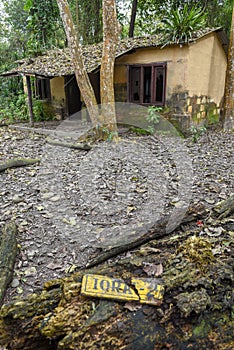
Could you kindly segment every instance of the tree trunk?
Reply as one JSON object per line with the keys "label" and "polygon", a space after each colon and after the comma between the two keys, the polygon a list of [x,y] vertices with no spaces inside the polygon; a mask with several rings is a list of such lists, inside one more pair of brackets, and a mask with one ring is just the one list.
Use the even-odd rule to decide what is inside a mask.
{"label": "tree trunk", "polygon": [[2,301],[8,284],[10,283],[16,257],[17,251],[16,230],[17,232],[16,225],[13,223],[5,226],[2,235],[0,233],[0,305]]}
{"label": "tree trunk", "polygon": [[93,126],[97,125],[98,119],[98,114],[97,103],[94,91],[85,68],[82,55],[82,48],[78,41],[72,17],[67,0],[57,0],[58,6],[60,11],[60,15],[62,19],[68,42],[70,49],[74,69],[78,85],[80,89],[83,98],[91,119]]}
{"label": "tree trunk", "polygon": [[137,8],[138,0],[133,0],[132,2],[132,6],[131,17],[129,31],[129,37],[133,37],[134,35],[134,29],[136,16]]}
{"label": "tree trunk", "polygon": [[116,119],[115,106],[114,83],[114,67],[115,61],[116,47],[118,42],[119,30],[119,25],[117,20],[116,11],[116,7],[115,0],[103,0],[103,50],[101,66],[100,79],[100,89],[102,109],[103,122],[107,127],[110,132],[113,132],[113,138],[117,138],[117,132]]}
{"label": "tree trunk", "polygon": [[230,34],[230,39],[228,55],[228,60],[226,78],[225,88],[224,105],[224,130],[228,131],[229,130],[233,130],[234,128],[234,8],[233,6],[232,21],[232,22]]}

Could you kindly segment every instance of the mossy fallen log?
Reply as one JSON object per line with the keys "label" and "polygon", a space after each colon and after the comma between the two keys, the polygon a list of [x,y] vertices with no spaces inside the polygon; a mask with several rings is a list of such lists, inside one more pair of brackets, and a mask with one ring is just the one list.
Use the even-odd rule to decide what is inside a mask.
{"label": "mossy fallen log", "polygon": [[22,167],[32,165],[40,162],[40,159],[28,158],[14,158],[0,163],[0,172],[3,172],[8,169],[13,168]]}
{"label": "mossy fallen log", "polygon": [[10,223],[4,227],[2,234],[0,236],[0,305],[2,301],[8,284],[10,283],[13,269],[17,252],[17,239],[16,241],[17,228],[15,224],[14,223]]}
{"label": "mossy fallen log", "polygon": [[[199,226],[193,224],[184,232],[176,232],[166,237],[158,238],[131,252],[127,257],[76,272],[70,276],[46,283],[43,290],[25,298],[13,301],[9,304],[2,307],[0,311],[0,344],[11,350],[23,349],[28,350],[68,350],[125,349],[129,350],[162,349],[168,348],[172,350],[183,349],[213,349],[228,350],[233,348],[233,338],[234,326],[232,306],[233,260],[230,255],[230,247],[233,232],[226,230],[219,236],[206,235]],[[163,266],[160,277],[166,290],[161,305],[157,306],[147,305],[142,305],[136,302],[117,302],[91,297],[85,297],[81,295],[81,287],[83,274],[96,274],[124,280],[128,285],[133,277],[144,277],[151,276],[157,271],[156,267],[159,263]]]}

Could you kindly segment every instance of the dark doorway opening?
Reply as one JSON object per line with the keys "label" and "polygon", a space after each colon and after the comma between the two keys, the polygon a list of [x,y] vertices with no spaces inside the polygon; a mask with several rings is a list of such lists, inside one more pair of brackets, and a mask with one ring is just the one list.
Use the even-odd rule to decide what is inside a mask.
{"label": "dark doorway opening", "polygon": [[69,116],[76,113],[80,111],[82,106],[80,91],[77,83],[75,75],[70,75],[72,76],[66,76],[65,79],[65,89],[66,99],[67,111]]}

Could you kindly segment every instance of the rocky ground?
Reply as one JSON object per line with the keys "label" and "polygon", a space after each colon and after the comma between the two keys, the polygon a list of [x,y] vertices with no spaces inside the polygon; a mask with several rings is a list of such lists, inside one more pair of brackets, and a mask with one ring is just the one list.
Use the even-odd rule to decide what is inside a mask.
{"label": "rocky ground", "polygon": [[[2,127],[0,131],[1,143],[1,161],[21,157],[40,158],[40,164],[8,170],[0,173],[1,217],[0,228],[13,219],[18,225],[18,242],[19,250],[11,284],[7,291],[4,302],[12,301],[17,296],[25,297],[29,293],[40,290],[45,282],[61,277],[65,279],[47,283],[43,292],[26,299],[20,305],[14,302],[3,308],[1,314],[5,323],[0,320],[0,343],[6,344],[6,334],[11,334],[9,349],[35,349],[35,343],[37,349],[136,349],[141,350],[176,349],[213,349],[232,350],[232,327],[230,322],[233,251],[233,215],[226,219],[211,217],[209,211],[217,202],[229,198],[234,192],[234,155],[233,150],[234,134],[211,130],[194,142],[189,138],[181,140],[179,145],[170,140],[141,136],[121,130],[122,142],[113,150],[110,145],[95,144],[90,151],[57,146],[48,142],[48,132],[38,133],[32,131]],[[152,225],[152,217],[166,216],[170,218],[168,228],[169,235],[128,250],[104,263],[86,271],[129,281],[131,277],[152,278],[161,278],[166,289],[162,304],[157,307],[126,302],[100,301],[96,298],[85,298],[80,295],[81,279],[84,273],[83,268],[105,248],[117,248],[123,244],[130,246],[134,238]],[[43,130],[60,130],[59,138],[71,143],[71,130],[65,130],[67,125],[48,124],[43,126]],[[191,214],[191,220],[179,226],[185,209]],[[41,321],[39,336],[36,323]],[[49,138],[59,137],[49,132]],[[72,141],[80,135],[74,134]],[[21,327],[17,332],[14,328]]]}

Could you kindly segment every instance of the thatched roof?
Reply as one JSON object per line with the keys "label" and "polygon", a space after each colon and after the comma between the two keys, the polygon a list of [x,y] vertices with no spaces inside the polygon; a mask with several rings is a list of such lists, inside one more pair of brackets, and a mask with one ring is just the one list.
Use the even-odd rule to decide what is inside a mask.
{"label": "thatched roof", "polygon": [[[72,62],[70,55],[69,48],[63,49],[56,49],[48,51],[43,55],[38,57],[25,59],[21,61],[18,61],[18,67],[2,74],[2,76],[29,75],[45,77],[66,76],[74,73]],[[129,51],[141,48],[156,47],[161,47],[165,45],[165,43],[162,36],[147,36],[149,37],[128,38],[120,41],[117,48],[116,57],[117,58],[129,52]],[[90,73],[98,69],[101,63],[102,49],[102,43],[85,46],[83,48],[83,53],[84,63],[88,73]],[[211,29],[206,29],[195,32],[193,38],[189,41],[193,42],[213,32],[217,32],[223,45],[227,44],[222,35],[223,32],[221,28]]]}

